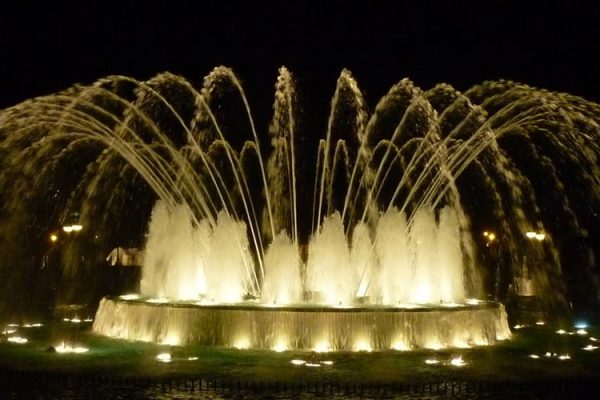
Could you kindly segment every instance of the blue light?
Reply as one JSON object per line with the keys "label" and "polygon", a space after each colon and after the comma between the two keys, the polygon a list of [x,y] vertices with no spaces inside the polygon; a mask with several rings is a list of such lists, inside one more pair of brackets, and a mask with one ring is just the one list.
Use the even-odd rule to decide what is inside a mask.
{"label": "blue light", "polygon": [[584,329],[588,327],[588,324],[586,322],[580,321],[575,323],[574,327],[578,329]]}

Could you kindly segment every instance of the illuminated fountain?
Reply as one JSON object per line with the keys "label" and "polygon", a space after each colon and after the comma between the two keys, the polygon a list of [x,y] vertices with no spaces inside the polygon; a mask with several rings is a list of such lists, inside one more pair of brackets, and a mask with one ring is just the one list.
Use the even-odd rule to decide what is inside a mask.
{"label": "illuminated fountain", "polygon": [[[503,304],[484,299],[490,291],[498,300],[501,280],[481,254],[484,250],[473,233],[493,225],[497,233],[486,235],[488,248],[497,235],[515,281],[525,277],[539,294],[552,293],[550,305],[564,304],[560,253],[547,234],[543,246],[531,246],[524,232],[547,232],[533,185],[498,143],[503,136],[527,140],[538,134],[553,151],[569,145],[590,150],[569,155],[573,165],[591,165],[598,155],[596,105],[567,95],[546,92],[508,82],[485,83],[463,94],[444,84],[424,92],[405,79],[393,86],[369,115],[360,90],[348,70],[338,79],[324,136],[308,143],[299,139],[296,98],[292,76],[285,68],[280,69],[268,138],[260,139],[240,82],[230,69],[218,67],[207,76],[200,91],[181,77],[165,73],[143,83],[120,75],[29,101],[1,112],[0,121],[3,185],[17,184],[6,196],[6,208],[21,216],[26,207],[16,199],[32,187],[42,187],[68,172],[78,175],[66,193],[50,185],[49,193],[66,201],[67,207],[54,206],[52,216],[73,209],[82,210],[78,227],[94,226],[105,238],[116,231],[115,218],[147,216],[150,207],[132,213],[135,205],[154,201],[148,224],[140,294],[102,299],[93,326],[95,332],[114,337],[171,344],[194,343],[241,348],[375,351],[491,345],[510,336]],[[529,145],[541,171],[553,170],[552,161],[530,140]],[[66,270],[74,269],[80,248],[71,243],[63,259]],[[579,175],[583,185],[599,181],[600,172],[592,167]],[[567,197],[566,187],[556,172],[550,180],[557,195]],[[9,172],[22,165],[31,179],[26,182]],[[562,207],[563,215],[576,215],[567,201]],[[577,217],[569,221],[582,233]],[[17,229],[18,220],[3,229]]]}

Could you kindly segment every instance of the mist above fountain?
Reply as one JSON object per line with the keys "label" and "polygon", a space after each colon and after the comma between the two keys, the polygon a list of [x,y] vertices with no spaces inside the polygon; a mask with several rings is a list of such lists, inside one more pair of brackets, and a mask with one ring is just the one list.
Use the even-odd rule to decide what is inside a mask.
{"label": "mist above fountain", "polygon": [[[231,346],[241,330],[252,332],[249,346],[272,347],[282,331],[294,348],[315,348],[324,336],[332,349],[353,349],[366,340],[371,348],[387,349],[404,336],[408,347],[424,347],[424,340],[448,347],[460,343],[490,343],[509,334],[501,305],[472,306],[465,299],[489,294],[502,300],[510,282],[519,278],[527,279],[552,310],[566,303],[564,280],[560,257],[567,247],[556,246],[552,240],[568,225],[574,238],[596,234],[585,217],[589,210],[571,204],[598,204],[598,106],[575,97],[543,91],[510,82],[487,82],[462,94],[444,83],[424,92],[405,78],[393,86],[370,113],[350,71],[340,73],[323,136],[302,136],[293,77],[285,68],[280,69],[268,138],[259,136],[241,83],[229,68],[214,68],[198,89],[181,77],[166,73],[144,82],[117,75],[23,103],[0,112],[3,211],[12,217],[1,228],[4,235],[24,240],[35,223],[47,229],[75,209],[80,211],[80,225],[94,228],[94,240],[120,234],[124,225],[148,226],[141,284],[142,300],[104,299],[93,329],[112,336],[158,341],[195,342]],[[62,253],[65,274],[77,274],[86,246],[72,241]],[[595,279],[593,252],[583,241],[583,271]],[[533,247],[524,233],[530,231],[547,232],[547,240]],[[500,240],[495,243],[476,240],[484,229],[492,227]],[[357,328],[343,339],[334,334],[341,326]],[[185,317],[204,327],[179,330]],[[366,329],[373,317],[379,321],[380,333]],[[562,173],[563,167],[578,178],[570,182]],[[311,326],[303,338],[297,330]],[[211,331],[219,325],[222,338]],[[7,274],[8,262],[3,260],[2,271]]]}

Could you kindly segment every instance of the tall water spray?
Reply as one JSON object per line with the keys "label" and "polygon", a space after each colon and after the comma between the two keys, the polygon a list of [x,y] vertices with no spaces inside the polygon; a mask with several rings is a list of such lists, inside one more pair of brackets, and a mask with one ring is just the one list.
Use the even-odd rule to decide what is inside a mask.
{"label": "tall water spray", "polygon": [[[328,120],[320,139],[301,145],[315,152],[312,158],[298,152],[303,127],[296,117],[298,102],[292,74],[285,68],[280,69],[268,138],[257,130],[242,85],[230,68],[216,67],[198,88],[179,76],[165,72],[145,82],[122,76],[109,76],[89,85],[78,85],[58,93],[33,99],[0,111],[0,192],[2,208],[0,273],[7,288],[27,286],[37,268],[29,260],[50,252],[59,258],[63,277],[74,277],[90,269],[90,248],[99,254],[110,249],[107,238],[132,236],[145,250],[140,292],[146,297],[228,304],[252,298],[265,304],[298,304],[306,301],[333,306],[360,304],[450,303],[487,294],[503,301],[519,279],[532,281],[535,293],[553,308],[566,304],[568,293],[594,293],[598,287],[593,242],[599,237],[596,211],[600,203],[599,132],[600,106],[570,95],[540,90],[511,82],[486,82],[461,93],[444,83],[424,92],[407,79],[397,82],[370,112],[352,73],[344,69],[337,83]],[[75,214],[84,231],[63,240],[60,248],[47,245],[48,234],[66,223]],[[526,232],[544,233],[544,241],[532,242]],[[567,258],[577,259],[577,266],[560,263]],[[481,234],[493,231],[495,240]],[[139,240],[146,229],[147,241]]]}

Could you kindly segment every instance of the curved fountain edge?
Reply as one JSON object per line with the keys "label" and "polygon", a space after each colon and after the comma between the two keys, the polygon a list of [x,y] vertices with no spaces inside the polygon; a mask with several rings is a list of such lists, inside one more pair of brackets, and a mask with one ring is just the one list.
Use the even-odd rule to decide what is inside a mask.
{"label": "curved fountain edge", "polygon": [[93,332],[110,337],[175,345],[195,344],[224,347],[289,350],[338,351],[374,351],[427,348],[469,347],[475,345],[493,345],[499,340],[507,339],[511,335],[504,306],[500,303],[489,303],[452,308],[438,307],[407,309],[380,307],[337,308],[319,307],[263,307],[256,305],[204,305],[177,303],[173,304],[149,303],[144,301],[105,298],[101,301],[93,326]]}

